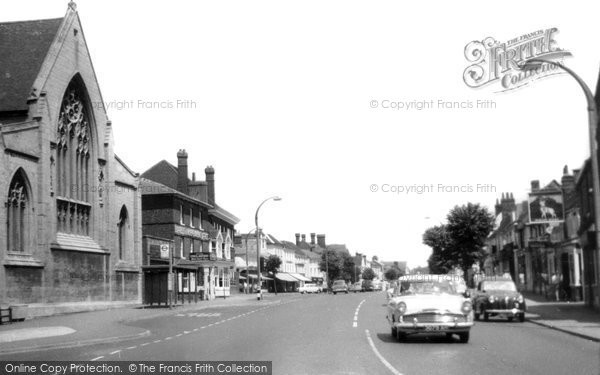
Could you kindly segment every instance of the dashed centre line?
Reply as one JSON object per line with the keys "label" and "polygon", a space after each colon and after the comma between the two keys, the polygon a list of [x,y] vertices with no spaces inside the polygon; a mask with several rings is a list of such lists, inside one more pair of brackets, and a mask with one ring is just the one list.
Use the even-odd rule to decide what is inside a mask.
{"label": "dashed centre line", "polygon": [[[225,323],[229,321],[249,315],[259,311],[265,310],[269,308],[295,302],[295,300],[290,301],[262,307],[254,310],[213,323],[197,328],[195,328],[191,331],[185,331],[185,330],[181,333],[171,336],[149,342],[144,343],[138,346],[143,347],[149,345],[153,343],[160,343],[164,340],[164,341],[168,341],[181,336],[186,335],[192,332],[196,332],[200,329],[203,329]],[[220,316],[220,313],[209,314],[205,313],[201,313],[181,314],[180,313],[173,316],[182,317],[186,316],[189,317],[213,317]],[[119,353],[123,350],[132,350],[137,348],[137,346],[131,346],[124,349],[120,349],[109,353],[109,355],[113,355]],[[96,361],[105,357],[106,356],[100,356],[90,360],[92,361]],[[360,303],[364,302],[364,300]]]}
{"label": "dashed centre line", "polygon": [[366,300],[367,299],[363,299],[359,304],[357,307],[355,311],[353,322],[353,328],[356,328],[358,325],[358,316],[360,309],[360,308],[362,305]]}

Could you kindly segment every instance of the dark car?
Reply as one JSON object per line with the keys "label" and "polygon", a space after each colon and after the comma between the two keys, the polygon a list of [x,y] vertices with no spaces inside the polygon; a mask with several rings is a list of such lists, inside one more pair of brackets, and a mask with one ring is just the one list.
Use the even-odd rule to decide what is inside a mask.
{"label": "dark car", "polygon": [[362,283],[360,282],[355,282],[349,287],[349,291],[354,293],[361,292],[363,291],[362,287]]}
{"label": "dark car", "polygon": [[334,295],[338,293],[338,292],[343,293],[348,293],[348,287],[345,281],[343,280],[335,280],[333,283],[332,288],[331,288]]}
{"label": "dark car", "polygon": [[374,291],[375,289],[374,285],[372,280],[364,280],[363,279],[362,286],[363,291]]}
{"label": "dark car", "polygon": [[490,316],[498,316],[505,317],[511,322],[515,317],[521,322],[525,321],[526,304],[524,298],[518,291],[513,281],[509,278],[491,278],[480,281],[476,291],[473,295],[473,306],[475,319],[478,320],[482,318],[487,322]]}

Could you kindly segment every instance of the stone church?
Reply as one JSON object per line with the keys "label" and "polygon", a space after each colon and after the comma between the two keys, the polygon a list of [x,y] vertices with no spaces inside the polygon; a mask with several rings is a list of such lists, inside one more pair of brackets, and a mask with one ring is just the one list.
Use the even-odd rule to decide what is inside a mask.
{"label": "stone church", "polygon": [[0,303],[4,305],[20,305],[28,317],[71,311],[85,310],[123,303],[139,303],[141,299],[141,198],[139,190],[139,175],[130,170],[114,153],[111,128],[75,4],[71,2],[64,18],[0,23],[0,166],[0,193],[4,202],[0,208]]}

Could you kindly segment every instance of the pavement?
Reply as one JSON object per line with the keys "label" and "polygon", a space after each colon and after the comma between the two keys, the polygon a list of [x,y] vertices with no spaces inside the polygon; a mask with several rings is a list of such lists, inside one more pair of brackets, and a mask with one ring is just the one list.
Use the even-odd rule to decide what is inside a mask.
{"label": "pavement", "polygon": [[234,294],[230,297],[176,306],[172,309],[161,307],[133,306],[88,312],[74,313],[44,317],[7,324],[0,325],[0,354],[18,353],[49,349],[66,348],[110,342],[118,342],[142,337],[150,335],[150,331],[142,328],[133,326],[127,323],[142,320],[155,318],[189,310],[199,310],[209,308],[232,306],[267,305],[279,303],[281,299],[295,294],[264,294],[262,302],[258,300],[255,294]]}
{"label": "pavement", "polygon": [[600,342],[600,312],[587,306],[583,302],[549,301],[543,296],[533,293],[526,292],[522,293],[526,300],[527,310],[526,319],[533,323],[597,342]]}

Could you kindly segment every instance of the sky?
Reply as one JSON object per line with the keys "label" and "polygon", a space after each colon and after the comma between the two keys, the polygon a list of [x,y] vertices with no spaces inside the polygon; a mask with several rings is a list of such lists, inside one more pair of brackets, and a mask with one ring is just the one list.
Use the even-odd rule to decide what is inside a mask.
{"label": "sky", "polygon": [[[236,228],[243,233],[254,227],[254,211],[264,199],[278,194],[283,200],[269,202],[260,209],[259,226],[279,239],[294,241],[294,233],[324,233],[328,243],[345,243],[353,255],[356,251],[387,261],[407,261],[410,267],[425,265],[431,251],[421,241],[426,228],[443,223],[450,208],[470,202],[479,203],[491,209],[503,192],[512,192],[518,201],[526,199],[531,180],[540,180],[542,185],[561,178],[564,164],[579,169],[589,154],[586,102],[581,90],[570,76],[558,75],[537,80],[517,90],[501,92],[499,83],[474,89],[464,84],[463,73],[470,64],[464,54],[466,44],[492,37],[503,43],[535,31],[556,28],[555,43],[574,55],[564,61],[595,91],[600,65],[600,53],[593,29],[600,6],[588,2],[520,1],[489,2],[473,1],[307,1],[79,0],[76,4],[114,134],[116,154],[140,174],[163,158],[176,165],[176,150],[187,149],[189,170],[203,180],[205,166],[214,165],[217,203],[241,219]],[[68,0],[1,0],[0,22],[61,17],[66,13]]]}

